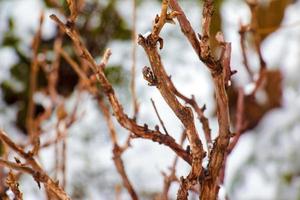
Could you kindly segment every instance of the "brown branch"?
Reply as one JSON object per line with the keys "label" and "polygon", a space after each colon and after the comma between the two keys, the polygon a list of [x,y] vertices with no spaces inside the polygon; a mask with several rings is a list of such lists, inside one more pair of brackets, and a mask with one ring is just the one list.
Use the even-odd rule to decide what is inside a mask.
{"label": "brown branch", "polygon": [[117,170],[121,177],[123,182],[124,187],[126,188],[131,197],[131,199],[136,200],[138,199],[137,193],[135,191],[126,173],[126,172],[123,161],[121,157],[122,154],[125,149],[120,148],[120,147],[117,140],[117,134],[110,114],[109,109],[102,100],[98,100],[98,103],[101,110],[103,114],[107,124],[112,141],[114,146],[113,151],[113,160],[117,169]]}
{"label": "brown branch", "polygon": [[158,41],[157,40],[159,37],[160,32],[166,22],[167,18],[168,1],[169,0],[162,0],[161,12],[160,16],[157,15],[155,20],[154,23],[153,29],[152,32],[152,36],[154,41]]}
{"label": "brown branch", "polygon": [[77,1],[75,0],[67,0],[68,6],[70,11],[70,15],[69,19],[71,23],[74,23],[75,19],[76,20],[78,13]]}
{"label": "brown branch", "polygon": [[[55,178],[59,180],[58,178],[59,172],[61,175],[61,184],[64,189],[66,185],[66,147],[67,149],[66,137],[62,137],[62,135],[67,136],[67,124],[68,114],[65,109],[64,102],[61,102],[57,107],[56,112],[57,122],[55,128],[56,133],[55,150]],[[72,113],[76,113],[77,108],[76,104]]]}
{"label": "brown branch", "polygon": [[34,124],[34,120],[35,106],[33,98],[36,90],[36,86],[38,69],[38,50],[40,43],[42,31],[42,26],[44,19],[44,13],[42,12],[40,16],[39,26],[32,43],[33,55],[32,61],[30,69],[29,89],[27,110],[26,117],[26,128],[29,134],[31,142],[36,136],[36,128]]}
{"label": "brown branch", "polygon": [[197,115],[199,120],[202,125],[202,129],[203,129],[208,149],[208,156],[210,153],[209,144],[212,144],[211,135],[211,131],[208,120],[204,114],[205,109],[206,109],[205,105],[201,108],[200,108],[195,99],[194,95],[190,98],[187,97],[178,91],[171,79],[170,77],[170,87],[176,96],[177,96],[183,100],[193,108]]}
{"label": "brown branch", "polygon": [[54,52],[54,61],[52,62],[50,72],[49,70],[47,78],[48,80],[48,88],[49,94],[51,99],[54,104],[57,103],[57,95],[58,97],[57,90],[56,92],[58,78],[59,74],[58,75],[60,64],[60,60],[61,58],[60,53],[59,53],[62,47],[63,37],[63,35],[61,31],[60,30],[54,42],[54,48],[53,46]]}
{"label": "brown branch", "polygon": [[65,134],[61,134],[57,137],[53,139],[47,141],[40,146],[41,150],[43,148],[46,148],[52,145],[57,143],[57,142],[62,140],[66,138],[68,135],[67,133],[63,133]]}
{"label": "brown branch", "polygon": [[172,90],[170,80],[164,68],[159,54],[157,48],[157,42],[161,43],[160,44],[160,50],[163,46],[163,41],[158,35],[166,22],[167,10],[167,5],[168,1],[162,1],[162,9],[160,17],[156,17],[152,32],[146,39],[141,35],[139,35],[139,43],[144,49],[148,57],[152,69],[145,67],[143,71],[145,78],[151,83],[148,85],[155,85],[160,92],[163,98],[183,124],[185,128],[187,133],[187,137],[191,145],[192,163],[192,168],[190,173],[186,179],[183,179],[180,189],[178,193],[178,199],[187,199],[187,191],[190,187],[196,183],[202,171],[202,159],[205,155],[203,149],[199,136],[195,127],[193,113],[190,107],[186,107],[181,104]]}
{"label": "brown branch", "polygon": [[61,157],[62,161],[61,167],[62,175],[62,188],[65,189],[67,184],[67,173],[66,168],[67,170],[66,166],[67,158],[67,142],[65,137],[62,141],[62,159]]}
{"label": "brown branch", "polygon": [[261,51],[261,36],[258,31],[258,23],[257,10],[258,4],[257,0],[248,0],[246,1],[250,9],[251,13],[251,20],[250,29],[253,34],[254,38],[254,42],[257,53],[259,58],[260,64],[260,70],[265,69],[266,67],[266,63],[263,58]]}
{"label": "brown branch", "polygon": [[0,131],[0,139],[13,150],[26,160],[26,161],[32,168],[28,167],[15,163],[14,163],[0,159],[0,165],[26,173],[31,174],[35,180],[39,183],[39,182],[43,183],[47,191],[55,195],[58,199],[63,200],[70,200],[70,199],[63,189],[59,187],[57,183],[50,178],[43,170],[37,162],[33,157],[31,152],[27,153],[6,136],[5,132],[1,130]]}
{"label": "brown branch", "polygon": [[83,82],[85,86],[89,86],[91,84],[89,79],[88,78],[85,73],[73,59],[66,53],[64,49],[61,48],[59,51],[63,58],[67,61],[78,76],[79,77],[82,82],[83,80]]}
{"label": "brown branch", "polygon": [[161,118],[156,107],[154,100],[152,98],[150,99],[156,114],[162,127],[163,127],[163,129],[166,135],[169,135],[167,130],[164,124],[164,123]]}
{"label": "brown branch", "polygon": [[218,177],[224,161],[226,152],[230,137],[230,124],[229,117],[228,98],[225,89],[224,73],[222,63],[221,61],[215,59],[211,54],[210,48],[209,41],[210,34],[209,33],[211,17],[213,12],[213,0],[205,0],[203,7],[203,18],[202,20],[203,36],[199,37],[200,41],[196,38],[195,33],[189,22],[176,0],[170,0],[170,6],[173,10],[182,13],[177,18],[181,27],[181,29],[186,36],[202,62],[204,62],[210,71],[213,79],[215,91],[217,106],[217,113],[219,128],[219,135],[216,140],[213,147],[209,161],[208,168],[208,173],[209,178],[206,180],[202,180],[201,191],[201,199],[213,200],[217,198],[218,191],[219,189],[218,184]]}
{"label": "brown branch", "polygon": [[249,27],[250,26],[243,26],[241,23],[239,31],[240,37],[240,43],[242,51],[243,61],[245,67],[252,82],[253,80],[253,73],[250,68],[247,55],[246,52],[246,48],[245,44],[246,40],[246,32],[248,31]]}
{"label": "brown branch", "polygon": [[261,36],[259,32],[257,10],[258,4],[257,0],[253,0],[253,1],[248,0],[246,1],[250,9],[251,13],[251,19],[250,30],[254,38],[254,42],[255,48],[259,58],[260,65],[259,76],[257,80],[255,82],[255,87],[252,93],[250,93],[254,96],[257,90],[258,90],[265,80],[265,73],[267,69],[267,66],[265,61],[262,55],[261,50]]}
{"label": "brown branch", "polygon": [[14,196],[15,200],[21,200],[23,199],[23,195],[21,191],[19,189],[19,183],[17,181],[15,176],[11,170],[8,174],[7,178],[6,179],[6,183],[14,194]]}
{"label": "brown branch", "polygon": [[151,140],[165,145],[169,147],[177,154],[187,162],[191,164],[191,159],[190,155],[177,144],[174,139],[170,136],[165,135],[156,130],[151,130],[146,127],[136,124],[135,120],[130,118],[124,113],[123,108],[120,103],[115,94],[114,90],[112,86],[107,79],[104,73],[102,68],[99,68],[87,49],[82,43],[79,38],[79,36],[75,30],[66,25],[58,19],[54,14],[49,17],[54,20],[65,33],[67,33],[72,40],[74,44],[81,52],[81,57],[87,61],[89,65],[96,75],[98,80],[102,87],[104,93],[107,97],[112,107],[114,114],[120,125],[131,132],[137,137]]}
{"label": "brown branch", "polygon": [[5,160],[0,158],[0,165],[4,167],[8,167],[7,168],[15,170],[23,173],[27,173],[33,175],[35,174],[35,170],[32,169],[32,168],[25,166],[24,166],[20,164],[8,161]]}
{"label": "brown branch", "polygon": [[9,147],[21,156],[26,159],[31,157],[30,156],[30,155],[27,154],[29,153],[25,153],[23,149],[16,144],[11,140],[8,138],[4,131],[0,130],[0,140],[1,140]]}
{"label": "brown branch", "polygon": [[243,131],[244,127],[244,92],[242,88],[239,88],[238,93],[238,98],[236,108],[236,121],[235,128],[236,133],[234,134],[232,139],[229,144],[227,148],[227,152],[226,152],[224,161],[222,169],[220,173],[220,182],[223,184],[225,176],[225,172],[227,160],[228,155],[230,154],[238,142],[241,135]]}
{"label": "brown branch", "polygon": [[236,125],[235,123],[236,134],[233,138],[233,139],[230,143],[228,147],[228,154],[230,154],[233,149],[236,145],[244,128],[244,92],[242,88],[241,87],[238,91],[238,96],[236,114]]}
{"label": "brown branch", "polygon": [[133,6],[132,19],[133,23],[132,32],[132,60],[131,75],[131,79],[130,86],[132,98],[133,111],[133,119],[136,119],[138,114],[139,109],[139,105],[136,92],[136,38],[136,0],[132,0]]}
{"label": "brown branch", "polygon": [[195,51],[199,57],[200,59],[201,49],[200,51],[199,41],[196,34],[191,25],[185,14],[180,6],[177,1],[178,0],[169,0],[169,4],[170,8],[174,11],[176,11],[180,14],[177,17],[177,19],[180,25],[181,29],[181,30],[183,33],[187,38]]}
{"label": "brown branch", "polygon": [[[176,176],[176,167],[178,160],[178,156],[175,156],[175,158],[171,167],[170,166],[170,171],[169,175],[163,173],[164,179],[164,184],[162,193],[160,199],[163,200],[168,200],[168,193],[171,186],[172,182],[177,181],[179,181],[177,177]],[[181,136],[179,144],[182,146],[186,138],[186,132],[184,131]]]}

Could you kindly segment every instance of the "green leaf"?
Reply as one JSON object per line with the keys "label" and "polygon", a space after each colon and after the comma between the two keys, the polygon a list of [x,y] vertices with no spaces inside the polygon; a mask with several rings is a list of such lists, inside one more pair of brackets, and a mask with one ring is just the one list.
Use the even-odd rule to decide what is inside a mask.
{"label": "green leaf", "polygon": [[124,84],[126,81],[126,73],[121,66],[112,66],[105,68],[104,72],[109,81],[114,85],[119,85],[117,86]]}

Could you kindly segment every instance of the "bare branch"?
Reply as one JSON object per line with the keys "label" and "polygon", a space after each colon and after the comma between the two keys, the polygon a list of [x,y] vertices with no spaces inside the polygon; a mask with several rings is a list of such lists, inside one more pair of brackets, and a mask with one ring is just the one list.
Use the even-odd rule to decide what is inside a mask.
{"label": "bare branch", "polygon": [[40,43],[42,31],[42,26],[44,19],[44,13],[42,12],[40,16],[39,26],[32,43],[33,55],[32,61],[30,69],[29,89],[28,100],[27,110],[26,117],[26,128],[29,134],[31,140],[36,137],[36,128],[34,124],[34,118],[35,106],[33,98],[36,88],[37,77],[38,69],[38,50]]}
{"label": "bare branch", "polygon": [[136,92],[136,52],[136,43],[137,39],[136,32],[136,0],[132,0],[133,5],[132,18],[133,23],[132,32],[132,62],[131,73],[131,77],[130,88],[132,97],[133,113],[133,119],[136,119],[138,114],[139,109],[139,105]]}
{"label": "bare branch", "polygon": [[47,191],[48,191],[56,196],[61,200],[70,200],[70,199],[67,194],[63,191],[63,189],[59,187],[57,183],[52,180],[43,170],[32,156],[32,154],[28,153],[26,153],[12,141],[10,140],[2,130],[0,130],[0,139],[11,148],[15,151],[26,160],[27,163],[31,165],[32,168],[21,165],[21,164],[9,162],[2,159],[0,161],[0,165],[26,173],[31,174],[35,180],[39,183],[40,182],[44,184]]}
{"label": "bare branch", "polygon": [[124,187],[125,187],[133,200],[137,200],[138,198],[137,194],[130,181],[126,173],[126,172],[123,161],[121,157],[122,154],[124,150],[125,149],[121,149],[119,145],[117,140],[117,136],[116,132],[111,116],[109,112],[109,109],[102,100],[98,100],[98,103],[101,110],[103,114],[107,124],[112,141],[114,146],[113,151],[113,159],[116,167],[122,179]]}
{"label": "bare branch", "polygon": [[114,114],[120,124],[125,128],[132,132],[137,137],[153,140],[153,141],[164,144],[172,149],[177,154],[187,162],[191,164],[191,159],[189,154],[178,145],[172,137],[162,134],[156,130],[151,130],[140,125],[136,124],[135,120],[131,119],[124,113],[123,108],[120,103],[115,94],[114,90],[112,86],[106,78],[102,68],[98,67],[96,63],[84,45],[82,44],[76,31],[66,25],[58,19],[54,14],[49,17],[54,20],[65,33],[69,35],[73,42],[76,47],[81,50],[81,55],[89,64],[89,65],[96,75],[99,82],[102,86],[104,94],[107,96],[110,103],[114,112]]}
{"label": "bare branch", "polygon": [[160,92],[166,102],[180,120],[185,127],[187,132],[187,137],[191,145],[192,155],[192,168],[190,173],[186,179],[181,179],[183,180],[178,195],[179,199],[182,198],[184,199],[187,198],[187,191],[192,185],[196,184],[197,180],[201,174],[202,170],[202,159],[205,155],[203,149],[199,136],[195,127],[193,113],[190,107],[186,107],[180,104],[173,91],[171,87],[170,79],[169,79],[161,61],[161,59],[157,49],[157,41],[161,40],[160,45],[160,50],[162,47],[162,40],[158,35],[166,22],[167,10],[166,5],[168,1],[163,1],[162,4],[161,15],[156,17],[152,32],[146,39],[141,35],[139,35],[139,43],[144,49],[147,55],[151,65],[151,69],[154,76],[154,84]]}
{"label": "bare branch", "polygon": [[154,108],[156,114],[158,118],[160,123],[163,128],[166,135],[169,135],[167,130],[164,124],[164,123],[161,118],[157,110],[154,100],[151,98],[151,102]]}
{"label": "bare branch", "polygon": [[[178,156],[176,156],[171,167],[170,168],[170,172],[168,176],[166,173],[163,173],[164,179],[164,183],[163,190],[161,196],[161,200],[168,200],[168,193],[171,186],[172,182],[177,181],[179,181],[177,177],[176,176],[176,167],[178,160]],[[184,131],[181,136],[180,141],[180,145],[182,146],[186,138],[186,132]]]}
{"label": "bare branch", "polygon": [[246,38],[246,32],[248,31],[249,27],[250,26],[245,26],[241,24],[240,27],[239,31],[240,37],[240,43],[242,51],[243,61],[245,67],[252,82],[253,80],[253,73],[250,68],[247,55],[246,52],[246,44],[245,46]]}
{"label": "bare branch", "polygon": [[[14,194],[15,198],[15,200],[21,200],[23,199],[23,195],[21,191],[19,189],[19,184],[16,179],[15,175],[14,175],[11,170],[8,174],[7,178],[6,179],[6,183]],[[1,164],[1,160],[0,162]]]}
{"label": "bare branch", "polygon": [[[211,54],[210,48],[209,41],[210,34],[209,33],[211,17],[213,12],[213,0],[205,0],[203,7],[203,13],[202,24],[203,36],[199,36],[200,41],[199,42],[195,36],[195,33],[188,20],[184,14],[177,1],[178,0],[170,0],[170,6],[173,10],[182,13],[177,18],[183,32],[187,37],[200,59],[210,69],[214,84],[217,104],[217,113],[219,128],[219,135],[216,140],[213,147],[210,157],[208,168],[208,175],[209,177],[206,181],[202,179],[201,192],[201,199],[205,199],[209,200],[216,199],[219,189],[217,180],[221,169],[223,165],[230,137],[230,124],[229,117],[228,98],[225,89],[225,83],[224,76],[225,71],[222,63],[214,58]],[[228,54],[227,57],[231,57]]]}

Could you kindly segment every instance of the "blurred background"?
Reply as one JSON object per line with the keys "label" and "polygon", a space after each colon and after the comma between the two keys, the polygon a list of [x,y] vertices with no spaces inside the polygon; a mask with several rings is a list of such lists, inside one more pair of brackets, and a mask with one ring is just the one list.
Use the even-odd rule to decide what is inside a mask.
{"label": "blurred background", "polygon": [[[225,180],[221,190],[220,198],[247,200],[262,199],[300,199],[300,103],[300,1],[290,0],[259,0],[256,12],[256,34],[246,33],[243,42],[250,71],[245,66],[241,42],[241,24],[245,25],[254,23],[249,5],[243,0],[217,0],[215,13],[212,22],[212,36],[220,30],[224,33],[226,41],[231,42],[232,46],[231,67],[239,72],[233,76],[232,86],[228,90],[231,112],[235,113],[238,87],[245,90],[245,119],[247,123],[236,147],[229,156],[226,165]],[[136,89],[140,108],[137,120],[140,125],[146,123],[152,128],[159,123],[149,98],[154,100],[169,133],[178,140],[183,128],[179,121],[154,87],[149,87],[142,74],[142,68],[149,63],[142,48],[132,41],[132,31],[143,34],[151,31],[153,18],[160,12],[160,0],[136,0],[135,8],[132,0],[85,0],[76,24],[85,44],[96,60],[100,61],[105,49],[110,47],[112,55],[105,70],[106,75],[113,84],[128,116],[133,116],[132,99],[130,90],[131,68],[134,62],[136,67]],[[44,21],[41,31],[41,39],[37,56],[47,64],[53,62],[54,56],[53,47],[55,40],[60,33],[49,15],[54,13],[62,18],[69,13],[65,0],[0,0],[0,128],[6,131],[17,143],[24,144],[28,139],[26,124],[26,117],[28,110],[30,71],[33,55],[32,42],[38,28],[40,15],[44,12]],[[65,113],[71,113],[76,106],[76,121],[67,129],[66,184],[66,191],[74,199],[114,199],[118,192],[122,199],[129,199],[112,161],[112,146],[105,121],[94,98],[89,93],[80,91],[78,77],[66,61],[61,58],[56,89],[60,99],[64,100]],[[167,24],[163,29],[161,35],[164,40],[164,48],[161,52],[163,63],[179,91],[188,96],[194,94],[198,103],[207,107],[205,114],[209,118],[213,136],[217,136],[217,127],[213,87],[209,72],[198,59],[177,25]],[[152,199],[162,190],[163,182],[162,171],[167,172],[175,156],[173,152],[164,146],[140,139],[134,139],[131,143],[132,147],[122,155],[128,175],[141,199]],[[38,69],[37,86],[34,96],[35,116],[42,115],[51,102],[45,92],[48,82],[45,70]],[[180,3],[196,31],[201,32],[201,24],[202,0],[181,0]],[[20,188],[24,195],[24,199],[46,199],[44,192],[38,188],[32,177],[23,174],[20,178]],[[51,145],[40,150],[39,159],[43,167],[49,174],[54,176],[55,154],[55,147]],[[41,139],[42,144],[55,137],[55,125],[60,118],[54,111],[41,125],[43,132]],[[254,87],[253,80],[258,78],[261,62],[257,47],[258,46],[267,68],[264,84],[253,98],[250,94]],[[177,177],[186,176],[190,167],[180,160],[176,171]],[[128,132],[121,128],[114,120],[121,145],[126,141]],[[71,55],[75,55],[69,38],[63,35],[63,48]],[[6,170],[0,168],[0,193],[6,193],[4,182]],[[169,194],[171,199],[175,199],[178,184],[174,183]],[[200,123],[196,125],[202,138],[204,138]],[[136,27],[134,28],[133,12],[136,8]],[[132,57],[134,45],[136,49],[136,62]],[[1,143],[1,155],[6,151]],[[197,195],[191,194],[190,199],[197,199]],[[235,117],[231,115],[234,129]],[[212,40],[212,46],[217,44]],[[258,34],[259,42],[255,39]]]}

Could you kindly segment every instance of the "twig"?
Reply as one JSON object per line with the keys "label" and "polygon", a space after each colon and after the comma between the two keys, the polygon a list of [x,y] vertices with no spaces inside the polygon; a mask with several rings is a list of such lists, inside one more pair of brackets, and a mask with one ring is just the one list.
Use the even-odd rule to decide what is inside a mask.
{"label": "twig", "polygon": [[81,57],[85,59],[88,63],[91,68],[97,76],[97,78],[103,89],[104,94],[106,95],[112,107],[115,116],[119,123],[126,129],[133,133],[137,137],[153,140],[154,141],[166,145],[172,149],[177,154],[187,162],[191,164],[191,159],[190,155],[183,150],[175,141],[172,137],[162,134],[156,130],[151,130],[140,125],[136,124],[135,120],[131,119],[125,114],[121,105],[115,94],[114,90],[112,86],[106,78],[102,68],[99,68],[87,49],[80,40],[78,35],[75,30],[69,27],[59,20],[54,14],[49,17],[54,20],[65,33],[67,33],[72,40],[74,44],[81,52]]}
{"label": "twig", "polygon": [[260,48],[261,42],[261,37],[259,33],[258,32],[258,25],[257,8],[258,4],[257,0],[251,1],[253,0],[246,0],[247,3],[250,8],[251,14],[251,20],[250,29],[253,34],[254,38],[254,42],[259,59],[260,63],[260,70],[266,68],[266,63],[263,58],[261,51],[261,46]]}
{"label": "twig", "polygon": [[[208,170],[208,174],[209,178],[206,180],[201,180],[201,199],[210,200],[216,199],[219,189],[217,180],[225,158],[224,156],[228,146],[230,137],[230,124],[229,117],[228,98],[225,89],[225,85],[223,67],[221,61],[215,59],[211,54],[209,42],[209,36],[210,22],[213,11],[213,0],[205,0],[203,7],[203,16],[202,23],[203,35],[199,37],[200,41],[199,42],[194,31],[179,5],[176,0],[170,0],[170,6],[173,11],[177,11],[181,13],[177,18],[181,27],[182,32],[185,34],[192,46],[202,62],[204,62],[210,71],[213,79],[215,90],[217,106],[217,113],[219,128],[219,135],[216,140],[213,147],[211,154],[209,158]],[[187,199],[187,194],[184,194],[182,199]]]}
{"label": "twig", "polygon": [[132,61],[131,74],[131,78],[130,87],[132,96],[133,114],[133,119],[136,119],[138,114],[139,108],[139,104],[137,99],[136,88],[136,49],[136,10],[136,0],[132,0],[133,6],[132,19],[133,23],[132,32]]}
{"label": "twig", "polygon": [[70,11],[70,15],[69,19],[71,23],[74,23],[75,19],[76,20],[78,13],[77,1],[75,0],[67,0],[68,6]]}
{"label": "twig", "polygon": [[35,180],[39,183],[40,182],[44,184],[47,191],[55,195],[58,199],[63,200],[70,200],[70,199],[63,189],[59,187],[57,183],[52,180],[43,170],[32,156],[32,152],[26,153],[12,141],[8,138],[4,132],[4,131],[0,130],[0,139],[6,144],[13,150],[26,160],[26,161],[32,168],[15,163],[7,161],[0,159],[0,165],[26,173],[31,174]]}
{"label": "twig", "polygon": [[23,195],[21,191],[19,189],[19,183],[17,181],[15,176],[11,170],[8,174],[8,175],[6,179],[6,183],[14,194],[15,198],[15,200],[21,200],[23,199]]}
{"label": "twig", "polygon": [[206,144],[208,148],[208,154],[209,156],[210,152],[209,144],[212,144],[211,135],[211,130],[209,124],[209,122],[207,118],[204,114],[205,109],[206,109],[205,105],[201,108],[200,108],[195,99],[194,95],[190,98],[187,97],[178,91],[171,79],[171,76],[170,79],[170,88],[173,90],[174,94],[183,100],[192,107],[198,116],[198,120],[199,118],[201,125],[202,123],[202,129],[203,129],[206,141]]}
{"label": "twig", "polygon": [[79,77],[84,83],[86,86],[90,85],[90,81],[89,80],[82,69],[79,66],[65,51],[65,50],[61,48],[60,50],[59,48],[59,51],[63,58],[69,63],[72,68],[76,73]]}
{"label": "twig", "polygon": [[144,76],[149,83],[149,85],[155,85],[160,92],[163,98],[173,111],[180,120],[186,129],[187,133],[187,137],[191,145],[192,163],[192,167],[191,171],[186,179],[182,179],[182,183],[180,189],[178,193],[178,197],[183,199],[187,198],[187,191],[192,185],[196,184],[197,180],[201,174],[202,170],[202,160],[205,155],[203,149],[202,144],[196,129],[194,122],[194,118],[192,110],[190,107],[186,107],[181,104],[172,90],[170,81],[164,68],[159,54],[157,48],[157,41],[160,45],[160,50],[163,46],[163,40],[158,36],[163,26],[167,21],[167,16],[171,16],[176,17],[178,12],[175,11],[176,14],[167,14],[168,1],[164,0],[162,3],[161,15],[156,17],[152,32],[146,39],[141,35],[139,35],[139,43],[144,49],[148,57],[149,61],[151,65],[151,69],[146,66],[143,71]]}
{"label": "twig", "polygon": [[34,120],[35,106],[33,98],[34,94],[36,90],[36,86],[38,69],[38,50],[40,43],[42,31],[42,26],[44,19],[44,13],[42,12],[40,16],[39,26],[32,43],[33,55],[32,61],[30,69],[29,89],[27,110],[26,117],[26,127],[30,137],[31,142],[35,137],[36,139],[36,128],[34,124]]}
{"label": "twig", "polygon": [[[163,173],[164,177],[164,183],[163,190],[161,196],[161,200],[168,200],[168,193],[171,186],[172,182],[177,181],[179,181],[177,177],[176,176],[176,167],[178,160],[178,156],[175,156],[175,158],[171,167],[170,166],[170,171],[169,175]],[[179,144],[182,146],[186,138],[186,132],[184,131],[181,136]]]}
{"label": "twig", "polygon": [[163,128],[166,135],[169,135],[167,130],[165,126],[163,121],[162,120],[157,110],[154,100],[152,98],[150,99],[156,114],[158,118],[160,123]]}
{"label": "twig", "polygon": [[117,141],[117,136],[116,132],[111,116],[109,112],[109,108],[107,107],[103,101],[99,100],[98,99],[98,103],[101,110],[103,114],[107,124],[112,141],[114,146],[113,151],[113,159],[118,172],[120,175],[122,179],[124,187],[125,187],[130,195],[132,200],[137,200],[138,198],[137,194],[130,181],[126,173],[126,172],[123,161],[121,157],[122,154],[125,149],[121,149]]}
{"label": "twig", "polygon": [[54,61],[52,62],[50,72],[48,72],[48,77],[47,75],[48,81],[48,88],[50,97],[54,105],[55,104],[56,104],[58,100],[57,97],[58,96],[57,91],[56,92],[58,78],[59,74],[58,75],[59,70],[61,57],[59,53],[62,47],[63,38],[63,34],[60,30],[54,42],[54,48],[53,46],[54,52]]}
{"label": "twig", "polygon": [[0,158],[0,165],[12,169],[19,171],[23,173],[27,173],[33,175],[35,175],[35,170],[32,169],[32,168],[25,166],[24,166],[20,164],[8,161],[5,160]]}
{"label": "twig", "polygon": [[251,13],[251,18],[250,31],[251,31],[254,38],[255,49],[256,49],[259,59],[260,65],[259,76],[257,80],[255,82],[255,87],[252,93],[250,94],[254,96],[257,91],[265,80],[265,73],[267,69],[267,66],[265,61],[262,55],[261,50],[261,36],[258,31],[258,23],[257,10],[258,4],[257,0],[252,1],[248,0],[246,1],[250,9]]}
{"label": "twig", "polygon": [[226,165],[228,156],[232,151],[238,142],[241,135],[243,131],[244,127],[244,92],[242,88],[239,88],[238,93],[238,98],[236,108],[236,122],[235,126],[236,132],[234,135],[227,148],[227,151],[225,156],[226,158],[224,161],[223,168],[220,173],[220,182],[222,183],[224,182]]}
{"label": "twig", "polygon": [[62,174],[62,188],[65,189],[67,184],[67,170],[66,172],[67,166],[66,167],[67,159],[67,142],[65,137],[62,141],[62,155],[61,153],[62,164],[61,168]]}
{"label": "twig", "polygon": [[243,26],[241,23],[239,31],[240,37],[240,43],[242,51],[243,61],[245,67],[247,72],[248,72],[249,76],[251,80],[252,82],[253,80],[253,74],[250,68],[247,55],[246,53],[246,49],[245,45],[246,37],[245,39],[247,29],[250,27],[246,26]]}
{"label": "twig", "polygon": [[236,134],[231,142],[228,147],[228,153],[229,155],[237,143],[239,139],[240,135],[241,135],[244,128],[244,92],[242,88],[241,87],[238,91],[238,96],[236,116],[236,125],[235,123]]}

